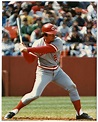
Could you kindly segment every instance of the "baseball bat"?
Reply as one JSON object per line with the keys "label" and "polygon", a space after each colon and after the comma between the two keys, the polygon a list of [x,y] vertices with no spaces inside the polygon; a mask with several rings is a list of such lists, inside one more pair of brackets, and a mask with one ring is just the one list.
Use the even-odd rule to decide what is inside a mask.
{"label": "baseball bat", "polygon": [[20,17],[17,17],[17,23],[18,31],[20,42],[20,43],[24,43],[22,41],[21,28],[21,21]]}

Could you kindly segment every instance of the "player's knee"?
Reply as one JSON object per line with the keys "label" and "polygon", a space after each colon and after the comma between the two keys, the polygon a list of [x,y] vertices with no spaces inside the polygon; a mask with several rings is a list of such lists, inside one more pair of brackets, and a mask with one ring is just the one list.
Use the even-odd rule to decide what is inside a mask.
{"label": "player's knee", "polygon": [[33,101],[34,100],[39,98],[40,96],[35,95],[37,96],[32,96]]}
{"label": "player's knee", "polygon": [[71,101],[75,101],[80,99],[77,89],[76,85],[74,84],[70,86],[69,90],[69,94]]}
{"label": "player's knee", "polygon": [[31,96],[33,100],[34,100],[40,97],[40,94],[35,93],[31,93]]}
{"label": "player's knee", "polygon": [[70,86],[68,90],[69,92],[72,91],[76,90],[77,88],[75,84],[74,84],[70,85]]}
{"label": "player's knee", "polygon": [[33,101],[34,100],[40,97],[38,96],[40,95],[32,94],[32,92],[29,93],[22,97],[24,98],[21,99],[24,104],[26,105]]}

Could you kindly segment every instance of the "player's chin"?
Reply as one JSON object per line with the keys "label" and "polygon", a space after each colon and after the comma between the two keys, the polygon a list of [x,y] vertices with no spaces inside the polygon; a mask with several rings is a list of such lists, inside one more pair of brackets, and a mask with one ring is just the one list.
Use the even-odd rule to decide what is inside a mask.
{"label": "player's chin", "polygon": [[52,41],[48,42],[48,44],[49,44],[55,40],[50,40]]}
{"label": "player's chin", "polygon": [[49,44],[54,41],[54,39],[50,40],[49,39],[44,41]]}

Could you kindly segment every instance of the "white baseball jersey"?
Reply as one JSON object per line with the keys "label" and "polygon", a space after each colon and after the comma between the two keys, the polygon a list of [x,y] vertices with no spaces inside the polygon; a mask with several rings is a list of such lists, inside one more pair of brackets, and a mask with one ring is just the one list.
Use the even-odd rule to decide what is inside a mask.
{"label": "white baseball jersey", "polygon": [[[37,54],[36,52],[36,56],[37,55],[39,60],[38,61],[38,65],[41,66],[51,67],[56,66],[59,64],[60,54],[63,49],[63,45],[61,39],[58,37],[56,37],[53,42],[49,43],[56,49],[56,52],[54,53],[41,54]],[[32,47],[45,46],[46,44],[43,37],[42,38],[34,42],[34,43]]]}

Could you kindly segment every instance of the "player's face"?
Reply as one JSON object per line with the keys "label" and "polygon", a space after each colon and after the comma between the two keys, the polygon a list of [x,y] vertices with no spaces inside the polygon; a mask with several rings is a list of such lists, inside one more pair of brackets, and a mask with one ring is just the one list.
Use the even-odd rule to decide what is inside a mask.
{"label": "player's face", "polygon": [[54,41],[55,37],[55,35],[53,34],[46,34],[45,32],[44,37],[46,43],[50,43],[50,42]]}

